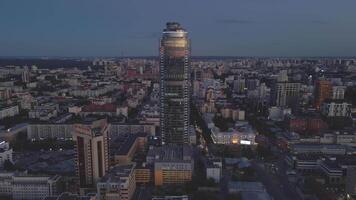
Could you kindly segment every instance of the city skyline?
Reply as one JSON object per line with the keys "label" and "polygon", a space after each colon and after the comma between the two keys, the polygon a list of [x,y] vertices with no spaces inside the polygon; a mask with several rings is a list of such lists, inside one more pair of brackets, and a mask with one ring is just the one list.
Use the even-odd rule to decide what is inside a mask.
{"label": "city skyline", "polygon": [[222,2],[206,1],[194,1],[167,2],[159,0],[152,2],[140,2],[136,1],[128,2],[106,1],[107,2],[89,1],[85,4],[76,2],[70,4],[66,1],[56,2],[30,2],[6,1],[1,3],[0,10],[0,21],[2,25],[0,56],[103,56],[157,56],[156,46],[160,36],[159,29],[161,25],[167,21],[180,21],[190,32],[190,36],[194,41],[193,56],[268,56],[279,57],[320,56],[355,56],[356,48],[355,30],[354,26],[356,17],[352,9],[356,4],[353,0],[342,4],[332,1],[326,1],[300,2],[275,0],[268,2],[258,0],[253,2],[241,1],[226,1]]}
{"label": "city skyline", "polygon": [[127,0],[45,1],[25,2],[4,0],[0,6],[0,199],[25,200],[220,200],[356,200],[356,25],[355,0],[345,0],[341,3],[334,0],[269,0],[181,0],[177,1],[157,0],[149,1]]}

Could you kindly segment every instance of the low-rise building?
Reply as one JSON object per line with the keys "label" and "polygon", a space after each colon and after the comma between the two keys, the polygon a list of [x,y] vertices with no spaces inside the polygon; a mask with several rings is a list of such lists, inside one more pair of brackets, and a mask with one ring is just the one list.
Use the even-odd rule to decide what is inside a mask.
{"label": "low-rise building", "polygon": [[230,181],[228,184],[228,189],[229,193],[240,193],[242,197],[242,200],[248,200],[252,199],[261,200],[273,200],[267,192],[264,186],[261,182],[236,182]]}
{"label": "low-rise building", "polygon": [[109,126],[109,133],[111,137],[114,137],[119,136],[125,134],[147,133],[150,135],[155,135],[155,125],[153,124],[148,124],[144,123],[140,124],[139,123],[135,124],[121,123],[111,123]]}
{"label": "low-rise building", "polygon": [[346,147],[341,145],[331,144],[294,144],[292,145],[291,146],[291,152],[295,153],[293,154],[308,153],[318,153],[328,155],[345,155],[346,153]]}
{"label": "low-rise building", "polygon": [[58,117],[57,116],[59,109],[59,105],[55,103],[47,103],[37,106],[35,106],[34,109],[30,110],[28,114],[29,118],[32,119],[37,119],[43,121],[47,121],[54,117]]}
{"label": "low-rise building", "polygon": [[6,160],[11,161],[9,162],[13,163],[13,151],[8,142],[0,140],[0,168],[2,168]]}
{"label": "low-rise building", "polygon": [[327,101],[329,102],[324,102],[321,107],[321,112],[324,116],[329,117],[351,117],[351,111],[352,105],[349,103],[342,101]]}
{"label": "low-rise building", "polygon": [[211,129],[212,134],[212,138],[215,144],[232,144],[251,145],[255,145],[255,138],[257,134],[255,130],[247,123],[249,122],[238,122],[240,123],[236,123],[234,128],[227,131],[221,131],[217,128],[215,128]]}
{"label": "low-rise building", "polygon": [[189,196],[187,195],[181,195],[179,196],[156,196],[152,197],[152,200],[189,200]]}
{"label": "low-rise building", "polygon": [[23,176],[13,176],[12,179],[12,198],[15,200],[35,200],[42,199],[48,196],[51,196],[60,194],[63,190],[61,180],[61,176],[55,175],[57,176],[32,176],[27,175]]}
{"label": "low-rise building", "polygon": [[206,171],[207,180],[208,179],[212,179],[217,183],[219,183],[221,179],[222,175],[222,161],[219,159],[212,159],[207,162]]}
{"label": "low-rise building", "polygon": [[3,119],[7,117],[12,117],[19,114],[19,109],[18,105],[16,105],[12,106],[0,107],[0,119]]}
{"label": "low-rise building", "polygon": [[136,188],[135,175],[135,170],[134,172],[135,164],[131,164],[127,165],[116,166],[109,170],[107,174],[98,181],[97,186],[97,200],[111,200],[113,199],[118,200],[128,200],[132,199],[134,193]]}
{"label": "low-rise building", "polygon": [[192,156],[192,151],[191,146],[187,145],[174,145],[170,144],[172,145],[167,145],[159,147],[152,147],[149,151],[147,155],[146,160],[148,164],[154,164],[154,175],[155,185],[159,186],[166,184],[178,184],[187,182],[191,180],[194,167],[194,162]]}
{"label": "low-rise building", "polygon": [[147,163],[144,163],[140,165],[136,165],[135,172],[135,179],[137,184],[144,184],[144,185],[149,183],[152,182],[152,167],[147,165],[145,164]]}
{"label": "low-rise building", "polygon": [[143,150],[145,146],[147,143],[147,134],[145,133],[138,133],[136,134],[130,134],[125,137],[121,137],[117,138],[113,141],[111,146],[110,148],[112,153],[114,157],[113,162],[113,164],[125,165],[130,163],[135,153],[139,150]]}
{"label": "low-rise building", "polygon": [[53,138],[61,139],[65,139],[69,140],[72,139],[73,125],[74,124],[66,124],[58,123],[60,124],[52,123],[32,123],[27,126],[27,137],[29,140],[50,139],[55,139]]}

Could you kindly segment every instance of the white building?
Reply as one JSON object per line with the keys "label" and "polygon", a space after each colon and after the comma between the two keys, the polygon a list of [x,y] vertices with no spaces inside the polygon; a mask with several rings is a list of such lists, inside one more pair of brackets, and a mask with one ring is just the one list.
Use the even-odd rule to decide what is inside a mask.
{"label": "white building", "polygon": [[50,196],[57,195],[61,193],[61,177],[57,175],[52,177],[46,176],[31,176],[25,175],[27,176],[13,176],[12,179],[12,198],[15,200],[37,200],[42,199],[48,196]]}
{"label": "white building", "polygon": [[221,179],[222,175],[222,161],[220,160],[212,160],[208,162],[206,169],[206,173],[207,179],[213,178],[212,179],[217,183],[219,183]]}
{"label": "white building", "polygon": [[351,109],[352,105],[350,103],[344,102],[324,102],[322,105],[321,109],[321,113],[325,116],[330,117],[351,117]]}
{"label": "white building", "polygon": [[57,175],[55,176],[30,176],[25,173],[13,172],[0,172],[0,196],[11,198],[15,200],[35,200],[42,199],[46,197],[60,194],[62,191],[61,177]]}
{"label": "white building", "polygon": [[19,114],[19,108],[16,104],[15,106],[12,106],[0,108],[0,119],[6,118],[7,117],[11,117]]}
{"label": "white building", "polygon": [[12,194],[12,179],[14,175],[14,173],[12,172],[1,172],[0,175],[0,196],[6,196],[10,197]]}
{"label": "white building", "polygon": [[28,113],[30,119],[37,119],[41,120],[46,121],[54,117],[58,117],[57,116],[59,109],[59,105],[54,103],[47,103],[36,107]]}
{"label": "white building", "polygon": [[40,123],[38,124],[29,124],[27,128],[27,137],[29,140],[50,139],[55,139],[53,138],[62,139],[68,139],[68,140],[72,139],[72,133],[73,129],[72,124],[62,124],[44,123]]}
{"label": "white building", "polygon": [[13,163],[13,151],[10,147],[8,142],[4,141],[0,141],[0,168],[2,168],[4,164],[5,161],[8,160],[12,163]]}
{"label": "white building", "polygon": [[332,89],[332,99],[344,99],[344,95],[346,90],[346,86],[333,86]]}

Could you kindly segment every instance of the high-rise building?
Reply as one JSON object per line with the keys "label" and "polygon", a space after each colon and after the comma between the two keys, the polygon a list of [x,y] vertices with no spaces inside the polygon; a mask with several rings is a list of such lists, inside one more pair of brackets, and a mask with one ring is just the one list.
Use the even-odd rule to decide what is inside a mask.
{"label": "high-rise building", "polygon": [[161,110],[160,119],[160,124],[162,140],[162,144],[171,143],[176,143],[178,144],[189,143],[189,134],[190,94],[190,63],[189,59],[190,51],[190,43],[185,30],[181,27],[179,23],[173,22],[168,22],[162,36],[160,43],[160,112]]}
{"label": "high-rise building", "polygon": [[26,83],[30,82],[30,72],[27,66],[25,66],[23,71],[22,74],[22,80],[25,84]]}
{"label": "high-rise building", "polygon": [[333,93],[332,85],[330,81],[326,80],[319,80],[316,82],[315,89],[315,107],[319,110],[322,104],[326,99],[330,99],[332,97]]}
{"label": "high-rise building", "polygon": [[272,105],[282,107],[286,106],[295,109],[298,107],[298,101],[300,93],[300,83],[294,82],[275,82],[271,90]]}
{"label": "high-rise building", "polygon": [[76,142],[76,148],[77,152],[76,159],[76,166],[77,174],[79,177],[80,183],[80,187],[83,188],[93,187],[97,182],[100,178],[104,176],[109,167],[108,137],[108,124],[106,119],[102,119],[100,120],[89,120],[83,123],[73,125],[73,138]]}
{"label": "high-rise building", "polygon": [[245,92],[246,85],[245,78],[241,76],[238,76],[236,80],[234,80],[233,85],[233,90],[238,93],[240,94]]}

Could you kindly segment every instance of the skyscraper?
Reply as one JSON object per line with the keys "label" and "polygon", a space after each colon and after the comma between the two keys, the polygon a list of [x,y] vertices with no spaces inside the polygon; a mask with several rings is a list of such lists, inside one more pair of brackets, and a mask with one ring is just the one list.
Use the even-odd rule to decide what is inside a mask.
{"label": "skyscraper", "polygon": [[109,167],[108,137],[108,124],[106,119],[102,119],[100,120],[89,120],[84,123],[74,125],[73,139],[76,140],[76,151],[77,149],[76,164],[77,174],[79,177],[80,183],[80,187],[83,188],[91,187],[103,176],[104,176]]}
{"label": "skyscraper", "polygon": [[190,51],[190,42],[187,36],[187,32],[181,27],[179,23],[173,22],[168,22],[162,36],[160,43],[160,109],[161,113],[160,118],[160,124],[162,140],[162,144],[173,143],[181,144],[185,143],[189,143],[189,134],[190,94],[190,65],[189,61]]}

